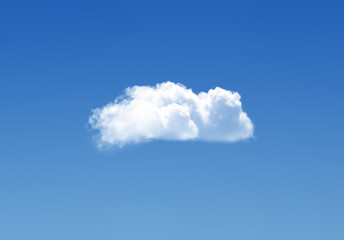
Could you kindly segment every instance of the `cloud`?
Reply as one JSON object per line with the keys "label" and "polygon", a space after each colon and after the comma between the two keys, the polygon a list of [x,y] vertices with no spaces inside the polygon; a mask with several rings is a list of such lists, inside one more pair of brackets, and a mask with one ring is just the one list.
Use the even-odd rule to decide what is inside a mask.
{"label": "cloud", "polygon": [[226,142],[234,142],[252,137],[254,129],[253,124],[245,112],[243,112],[239,94],[217,87],[206,92],[195,93],[181,84],[176,84],[172,82],[164,82],[153,87],[147,86],[136,86],[127,88],[124,95],[118,98],[113,102],[101,108],[93,109],[89,121],[92,128],[98,131],[97,140],[100,147],[106,145],[113,145],[122,146],[129,143],[138,143],[156,139],[181,141],[188,140],[196,140]]}

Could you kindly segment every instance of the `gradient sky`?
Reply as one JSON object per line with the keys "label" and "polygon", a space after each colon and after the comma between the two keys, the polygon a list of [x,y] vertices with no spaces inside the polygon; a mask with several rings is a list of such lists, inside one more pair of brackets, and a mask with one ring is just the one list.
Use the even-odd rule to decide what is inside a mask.
{"label": "gradient sky", "polygon": [[[156,240],[252,240],[340,240],[344,239],[344,152],[343,148],[344,28],[344,1],[240,1],[230,3],[226,1],[73,1],[5,1],[0,3],[0,150],[0,239],[13,240],[85,240],[102,239],[135,240],[139,239]],[[125,88],[134,85],[153,85],[166,81],[180,82],[198,93],[217,86],[241,93],[244,110],[255,124],[255,139],[232,144],[221,143],[157,141],[100,151],[91,138],[94,134],[87,122],[92,109],[103,106],[122,93]]]}

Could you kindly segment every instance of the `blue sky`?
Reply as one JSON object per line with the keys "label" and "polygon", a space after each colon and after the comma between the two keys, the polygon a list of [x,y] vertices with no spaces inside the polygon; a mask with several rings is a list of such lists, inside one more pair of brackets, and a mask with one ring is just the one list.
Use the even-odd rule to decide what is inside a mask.
{"label": "blue sky", "polygon": [[[10,240],[29,239],[108,239],[135,240],[188,239],[285,240],[323,239],[340,240],[344,238],[344,223],[343,102],[344,6],[341,1],[302,1],[206,1],[151,1],[147,2],[85,1],[3,1],[0,6],[0,105],[1,109],[0,168],[0,238]],[[122,94],[125,88],[136,85],[154,85],[165,81],[180,82],[195,92],[206,91],[217,86],[241,93],[243,108],[255,125],[255,139],[231,144],[222,143],[159,141],[100,151],[92,139],[94,132],[87,123],[92,109],[103,106]]]}

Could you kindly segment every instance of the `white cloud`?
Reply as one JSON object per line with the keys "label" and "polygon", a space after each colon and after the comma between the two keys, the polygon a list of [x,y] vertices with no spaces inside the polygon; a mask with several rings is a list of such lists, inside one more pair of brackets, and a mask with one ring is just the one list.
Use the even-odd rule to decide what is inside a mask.
{"label": "white cloud", "polygon": [[207,92],[203,92],[196,94],[191,90],[180,84],[176,84],[172,82],[164,82],[153,87],[147,86],[136,86],[127,88],[124,95],[114,101],[103,107],[92,110],[92,114],[88,120],[92,128],[99,131],[99,135],[97,137],[99,146],[108,145],[115,145],[122,146],[129,143],[135,143],[144,142],[155,139],[172,140],[197,140],[210,141],[233,142],[240,140],[249,138],[253,136],[253,125],[246,113],[242,111],[240,96],[237,92],[228,91],[218,87],[211,89]]}

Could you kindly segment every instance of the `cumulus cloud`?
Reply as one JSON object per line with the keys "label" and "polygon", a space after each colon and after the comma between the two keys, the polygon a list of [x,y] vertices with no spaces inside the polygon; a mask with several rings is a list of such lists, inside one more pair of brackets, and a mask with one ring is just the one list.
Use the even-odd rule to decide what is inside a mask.
{"label": "cumulus cloud", "polygon": [[135,86],[127,88],[124,95],[118,98],[112,103],[100,108],[93,109],[89,121],[92,128],[98,131],[97,139],[99,146],[108,145],[113,145],[122,146],[129,143],[138,143],[156,139],[185,141],[183,140],[195,140],[229,142],[234,142],[252,137],[254,128],[253,124],[245,112],[243,112],[239,94],[217,87],[206,92],[195,93],[181,84],[176,84],[172,82],[164,82],[153,87],[149,86]]}

